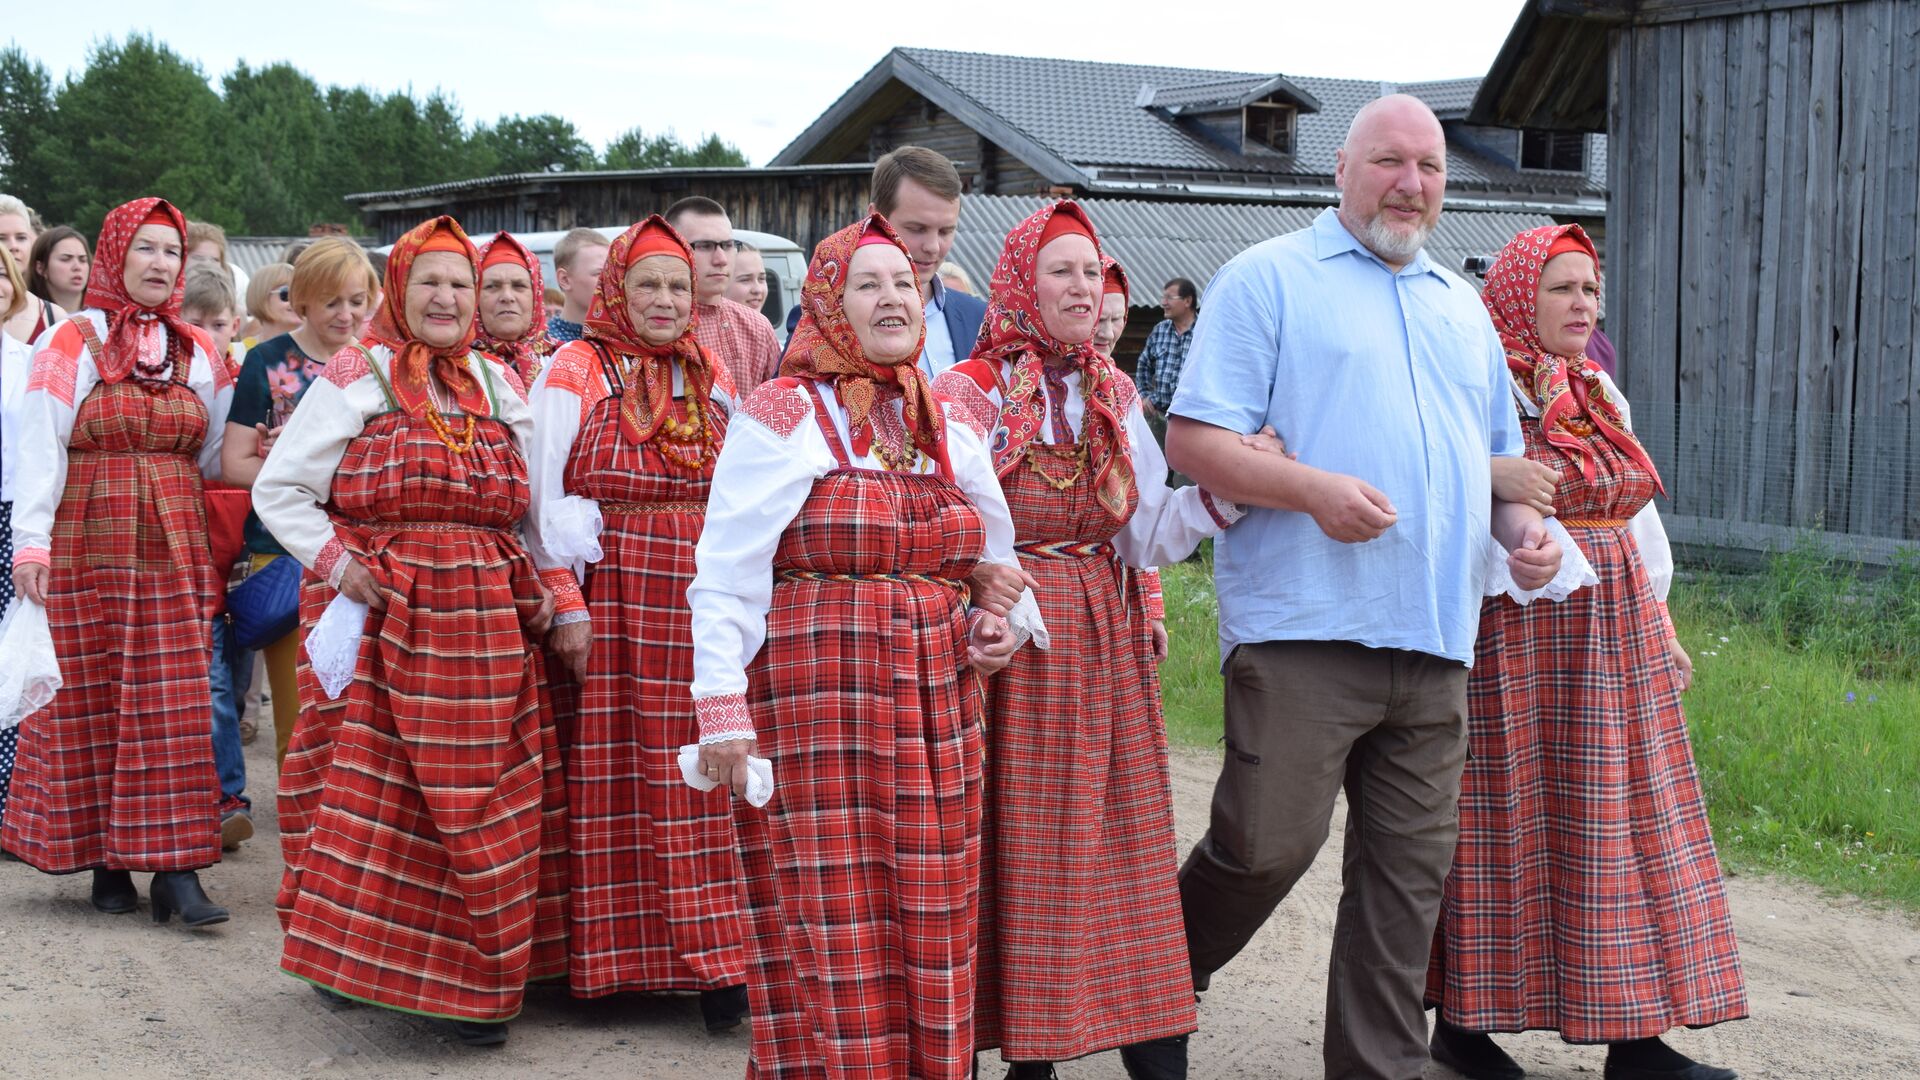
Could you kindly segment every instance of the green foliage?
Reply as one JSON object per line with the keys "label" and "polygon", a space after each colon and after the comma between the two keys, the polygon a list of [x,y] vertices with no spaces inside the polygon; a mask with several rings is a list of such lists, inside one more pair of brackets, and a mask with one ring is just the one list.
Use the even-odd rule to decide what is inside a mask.
{"label": "green foliage", "polygon": [[[1733,871],[1782,872],[1825,887],[1920,910],[1920,722],[1920,559],[1909,557],[1881,577],[1866,579],[1817,548],[1804,547],[1776,558],[1763,574],[1740,577],[1702,573],[1676,582],[1669,604],[1681,640],[1695,662],[1695,682],[1683,701],[1719,853]],[[1215,640],[1217,612],[1209,564],[1197,559],[1162,571],[1171,653],[1161,673],[1169,737],[1175,743],[1210,747],[1220,738],[1222,693]]]}
{"label": "green foliage", "polygon": [[[242,62],[214,87],[200,68],[148,35],[96,45],[85,69],[56,88],[45,67],[16,45],[0,51],[0,189],[25,199],[50,223],[70,223],[91,234],[112,205],[148,193],[176,201],[192,220],[210,220],[240,234],[300,234],[317,222],[358,224],[345,195],[509,173],[597,169],[602,161],[569,120],[554,115],[512,116],[468,127],[454,98],[438,89],[420,98],[410,89],[387,94],[360,87],[323,87],[295,67],[282,62],[255,69]],[[607,168],[747,165],[739,149],[713,135],[690,147],[671,132],[651,137],[636,129],[608,145]]]}
{"label": "green foliage", "polygon": [[603,159],[604,168],[618,170],[675,167],[711,167],[744,166],[748,164],[744,154],[736,147],[711,134],[695,146],[689,147],[672,131],[650,135],[636,126],[617,137],[607,145]]}

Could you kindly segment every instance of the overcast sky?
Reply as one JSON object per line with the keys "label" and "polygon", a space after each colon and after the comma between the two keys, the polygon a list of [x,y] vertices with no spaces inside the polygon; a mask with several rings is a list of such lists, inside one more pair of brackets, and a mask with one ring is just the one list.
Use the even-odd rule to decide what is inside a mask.
{"label": "overcast sky", "polygon": [[[597,148],[628,127],[673,128],[688,142],[711,130],[740,146],[754,164],[764,164],[895,45],[1284,74],[1408,81],[1485,74],[1523,0],[1377,0],[1041,4],[1030,0],[937,0],[933,3],[770,3],[757,0],[641,0],[627,4],[578,0],[466,0],[458,5],[417,0],[296,0],[290,3],[124,2],[50,3],[21,0],[1,31],[48,66],[56,81],[83,67],[89,47],[106,37],[146,30],[201,65],[214,82],[243,59],[254,67],[287,60],[320,82],[424,93],[439,87],[455,95],[469,123],[510,114],[556,113],[570,119]],[[901,11],[891,26],[874,20]]]}

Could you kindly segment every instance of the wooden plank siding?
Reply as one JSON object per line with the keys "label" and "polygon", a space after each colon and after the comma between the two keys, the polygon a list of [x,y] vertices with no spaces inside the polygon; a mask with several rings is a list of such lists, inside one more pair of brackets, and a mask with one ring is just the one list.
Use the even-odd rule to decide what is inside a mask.
{"label": "wooden plank siding", "polygon": [[1052,187],[1043,175],[927,99],[916,94],[872,127],[865,155],[848,155],[846,161],[873,161],[900,145],[920,145],[941,153],[954,163],[967,191],[988,194],[1045,194]]}
{"label": "wooden plank siding", "polygon": [[1920,4],[1904,0],[1856,0],[1822,5],[1724,5],[1701,9],[1698,18],[1625,21],[1608,27],[1609,225],[1606,244],[1609,329],[1620,346],[1621,383],[1635,406],[1635,421],[1667,480],[1666,510],[1696,542],[1712,531],[1736,544],[1798,528],[1824,531],[1879,557],[1891,542],[1920,541],[1920,247]]}

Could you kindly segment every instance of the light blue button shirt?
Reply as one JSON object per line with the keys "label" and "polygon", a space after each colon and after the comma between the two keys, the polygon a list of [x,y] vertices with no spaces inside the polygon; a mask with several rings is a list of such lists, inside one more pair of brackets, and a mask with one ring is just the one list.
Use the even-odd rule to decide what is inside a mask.
{"label": "light blue button shirt", "polygon": [[1263,242],[1233,258],[1212,279],[1171,412],[1244,434],[1270,423],[1304,464],[1361,478],[1386,494],[1399,514],[1397,523],[1372,542],[1345,545],[1326,537],[1308,514],[1256,508],[1215,541],[1215,571],[1223,658],[1240,643],[1280,640],[1353,641],[1367,646],[1415,650],[1471,665],[1481,606],[1482,568],[1491,518],[1490,455],[1519,456],[1525,446],[1508,390],[1503,350],[1476,291],[1420,253],[1397,274],[1355,240],[1329,208],[1311,227]]}
{"label": "light blue button shirt", "polygon": [[930,297],[925,306],[925,341],[920,362],[929,379],[955,365],[962,357],[956,357],[954,343],[944,315],[946,287],[940,277],[934,276]]}

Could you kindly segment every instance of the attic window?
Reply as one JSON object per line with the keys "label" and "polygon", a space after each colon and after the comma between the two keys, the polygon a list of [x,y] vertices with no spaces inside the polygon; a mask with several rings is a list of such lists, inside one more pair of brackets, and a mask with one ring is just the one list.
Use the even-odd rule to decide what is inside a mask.
{"label": "attic window", "polygon": [[1577,132],[1566,132],[1526,129],[1521,132],[1519,165],[1522,170],[1581,173],[1586,170],[1586,134]]}
{"label": "attic window", "polygon": [[1244,142],[1248,145],[1258,144],[1284,154],[1293,153],[1295,109],[1292,105],[1270,102],[1255,102],[1245,106],[1243,121]]}

